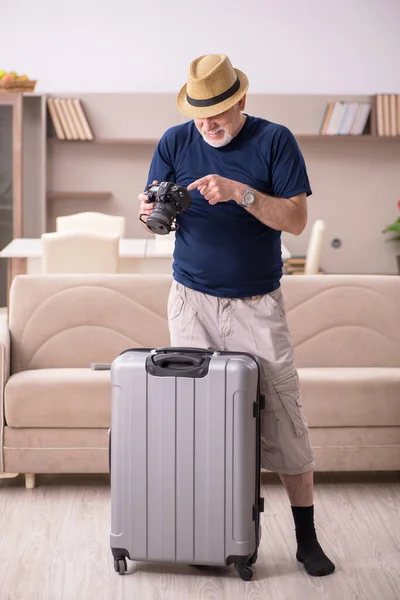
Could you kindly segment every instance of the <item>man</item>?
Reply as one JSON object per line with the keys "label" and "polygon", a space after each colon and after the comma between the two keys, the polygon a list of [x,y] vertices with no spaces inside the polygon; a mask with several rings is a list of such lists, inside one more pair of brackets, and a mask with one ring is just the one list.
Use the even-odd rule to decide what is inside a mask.
{"label": "man", "polygon": [[[305,163],[293,135],[284,126],[246,115],[244,111],[248,80],[245,74],[233,67],[226,55],[204,55],[191,62],[187,82],[177,96],[177,107],[191,121],[171,128],[161,137],[151,164],[148,182],[173,181],[191,191],[192,203],[189,209],[178,214],[173,267],[174,279],[168,303],[168,314],[172,346],[190,346],[249,352],[258,356],[262,363],[262,387],[267,399],[262,421],[262,468],[279,473],[289,497],[296,529],[297,557],[310,575],[319,576],[331,574],[335,568],[319,544],[314,527],[313,504],[313,475],[314,459],[302,406],[299,384],[280,286],[282,271],[281,248],[281,230],[298,235],[304,230],[307,219],[306,197],[311,194]],[[150,214],[155,204],[146,204],[147,195],[140,194],[140,214]]]}

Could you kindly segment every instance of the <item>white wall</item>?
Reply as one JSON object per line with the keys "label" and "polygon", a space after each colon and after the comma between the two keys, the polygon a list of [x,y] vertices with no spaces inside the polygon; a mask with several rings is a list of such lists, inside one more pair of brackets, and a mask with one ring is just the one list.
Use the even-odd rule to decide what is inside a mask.
{"label": "white wall", "polygon": [[54,0],[0,0],[0,68],[26,73],[39,81],[36,92],[118,92],[157,91],[176,92],[184,82],[190,60],[209,51],[227,53],[236,65],[249,75],[252,93],[357,93],[400,92],[400,0],[250,0],[140,0],[69,0],[65,2]]}

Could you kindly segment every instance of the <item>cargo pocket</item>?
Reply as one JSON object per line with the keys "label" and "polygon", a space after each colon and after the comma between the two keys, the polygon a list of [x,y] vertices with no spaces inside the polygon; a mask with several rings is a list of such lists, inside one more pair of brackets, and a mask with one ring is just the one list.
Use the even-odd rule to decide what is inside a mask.
{"label": "cargo pocket", "polygon": [[293,431],[296,437],[300,438],[307,432],[308,426],[307,421],[304,414],[298,376],[295,370],[272,383],[279,400],[286,412],[292,425]]}
{"label": "cargo pocket", "polygon": [[172,320],[177,318],[181,313],[183,306],[183,299],[180,295],[176,294],[175,295],[169,302],[168,311],[168,317]]}
{"label": "cargo pocket", "polygon": [[269,301],[275,310],[284,321],[286,321],[286,314],[284,304],[284,302],[280,288],[266,294],[267,303]]}

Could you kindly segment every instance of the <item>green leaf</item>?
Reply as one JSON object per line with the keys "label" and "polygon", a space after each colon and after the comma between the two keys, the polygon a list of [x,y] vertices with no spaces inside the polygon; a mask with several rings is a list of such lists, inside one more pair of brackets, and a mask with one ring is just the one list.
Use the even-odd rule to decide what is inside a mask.
{"label": "green leaf", "polygon": [[385,231],[400,231],[400,216],[395,222],[387,226],[384,230]]}

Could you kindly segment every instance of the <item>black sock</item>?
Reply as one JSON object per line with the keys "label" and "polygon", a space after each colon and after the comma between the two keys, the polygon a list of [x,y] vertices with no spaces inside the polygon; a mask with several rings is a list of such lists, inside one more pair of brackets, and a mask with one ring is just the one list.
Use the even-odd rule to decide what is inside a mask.
{"label": "black sock", "polygon": [[322,576],[331,574],[335,570],[335,566],[324,553],[317,539],[314,524],[314,505],[307,507],[292,507],[292,511],[294,519],[296,531],[296,537],[298,546],[296,556],[297,560],[303,563],[308,574],[314,576]]}

